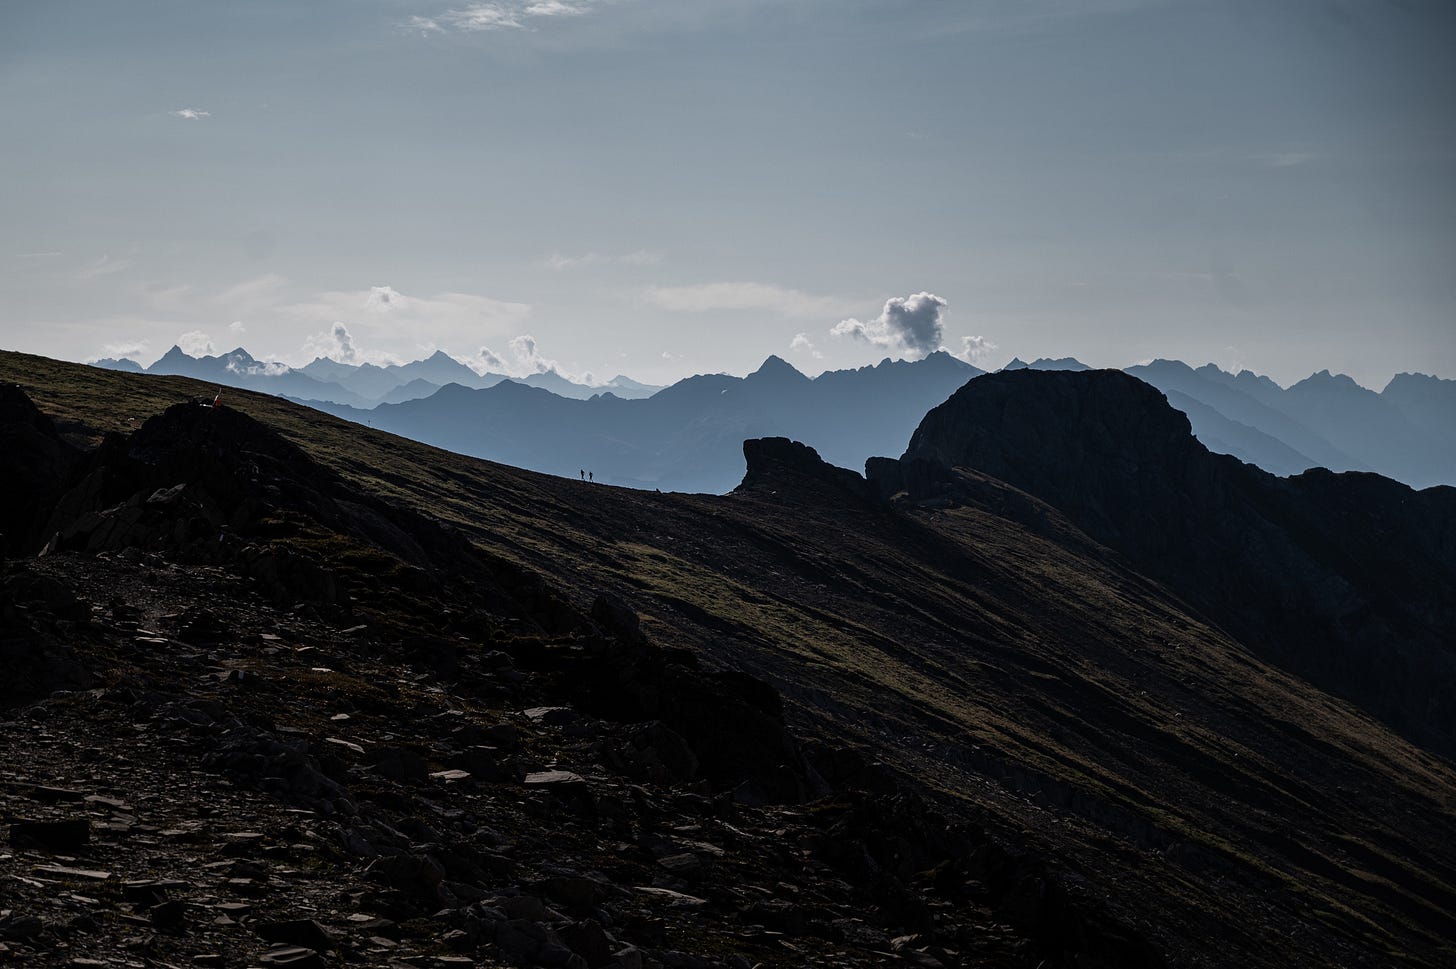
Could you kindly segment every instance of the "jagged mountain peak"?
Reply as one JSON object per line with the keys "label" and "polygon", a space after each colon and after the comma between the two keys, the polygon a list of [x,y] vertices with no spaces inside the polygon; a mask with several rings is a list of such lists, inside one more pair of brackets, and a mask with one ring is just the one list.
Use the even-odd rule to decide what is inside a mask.
{"label": "jagged mountain peak", "polygon": [[750,374],[744,379],[767,379],[805,381],[809,378],[784,359],[776,355],[769,355],[756,371]]}

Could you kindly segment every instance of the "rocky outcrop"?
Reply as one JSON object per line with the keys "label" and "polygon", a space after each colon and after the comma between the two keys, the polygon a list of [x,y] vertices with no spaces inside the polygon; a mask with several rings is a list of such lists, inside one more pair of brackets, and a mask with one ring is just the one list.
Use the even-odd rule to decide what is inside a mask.
{"label": "rocky outcrop", "polygon": [[735,492],[776,493],[779,489],[797,486],[800,490],[805,482],[811,482],[858,496],[867,494],[863,479],[855,472],[829,464],[822,460],[814,448],[783,437],[747,439],[742,446],[747,466],[744,479]]}
{"label": "rocky outcrop", "polygon": [[1261,653],[1335,694],[1346,696],[1409,737],[1450,755],[1456,750],[1456,647],[1449,634],[1456,625],[1456,488],[1417,490],[1375,475],[1314,470],[1283,480],[1228,456],[1209,453],[1192,435],[1187,420],[1153,387],[1118,371],[1052,372],[1020,370],[977,378],[927,415],[898,463],[871,464],[870,486],[881,494],[904,491],[910,501],[954,501],[961,486],[951,468],[966,468],[997,478],[1058,509],[1091,537],[1128,557],[1140,570],[1172,586]]}

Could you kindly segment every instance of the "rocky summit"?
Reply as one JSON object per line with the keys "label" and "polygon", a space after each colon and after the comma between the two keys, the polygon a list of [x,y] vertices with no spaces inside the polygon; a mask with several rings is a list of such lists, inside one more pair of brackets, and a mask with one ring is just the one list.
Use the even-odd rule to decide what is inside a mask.
{"label": "rocky summit", "polygon": [[7,840],[0,850],[0,959],[19,965],[729,967],[776,966],[1444,966],[1456,957],[1456,782],[1446,692],[1453,594],[1451,490],[1414,491],[1373,476],[1313,472],[1282,480],[1203,450],[1159,392],[1124,374],[1015,371],[976,379],[925,418],[903,457],[873,459],[864,478],[785,438],[747,441],[744,484],[727,496],[659,494],[556,478],[443,452],[267,396],[240,392],[216,409],[204,385],[0,353],[1,659],[13,670],[0,689],[0,767]]}

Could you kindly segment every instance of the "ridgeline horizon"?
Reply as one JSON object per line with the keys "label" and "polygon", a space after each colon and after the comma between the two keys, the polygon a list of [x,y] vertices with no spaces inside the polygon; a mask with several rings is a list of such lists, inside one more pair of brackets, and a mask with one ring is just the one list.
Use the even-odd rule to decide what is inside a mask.
{"label": "ridgeline horizon", "polygon": [[[181,375],[278,395],[362,423],[467,454],[570,477],[590,468],[596,480],[630,487],[723,493],[735,486],[741,469],[738,445],[743,438],[781,436],[805,440],[836,465],[860,469],[869,457],[899,452],[921,414],[984,371],[943,349],[914,360],[886,357],[878,363],[809,376],[775,353],[745,377],[702,373],[659,388],[618,375],[606,386],[586,386],[549,371],[518,377],[479,372],[442,350],[403,365],[344,364],[322,356],[300,370],[257,360],[241,347],[228,353],[194,358],[175,346],[144,371],[135,361],[97,361],[93,366],[141,373]],[[1177,360],[1158,359],[1123,370],[1155,386],[1192,421],[1195,435],[1209,447],[1284,477],[1319,467],[1335,471],[1374,471],[1418,487],[1456,483],[1456,381],[1412,372],[1396,374],[1378,394],[1347,377],[1323,369],[1287,387],[1246,369],[1233,374],[1210,363],[1196,368]],[[1040,358],[1029,363],[1015,358],[1000,370],[1088,370],[1075,358]]]}

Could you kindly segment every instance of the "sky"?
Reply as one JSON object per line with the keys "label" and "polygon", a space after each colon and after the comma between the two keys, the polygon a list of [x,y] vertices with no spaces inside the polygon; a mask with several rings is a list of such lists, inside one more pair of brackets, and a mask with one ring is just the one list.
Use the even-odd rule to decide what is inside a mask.
{"label": "sky", "polygon": [[745,373],[776,353],[810,374],[945,348],[985,368],[1046,355],[1117,367],[1159,356],[1254,370],[1287,384],[1326,368],[1378,389],[1399,370],[1456,376],[1456,3],[1419,0],[443,0],[258,0],[229,4],[171,0],[6,0],[0,21],[0,346],[75,360],[125,355],[147,364],[176,343],[193,353],[237,347],[297,366],[320,354],[353,361],[410,360],[440,348],[479,367],[520,373],[549,368],[596,383],[620,373],[658,384],[699,372]]}

